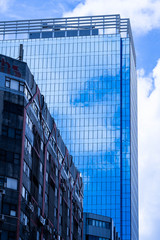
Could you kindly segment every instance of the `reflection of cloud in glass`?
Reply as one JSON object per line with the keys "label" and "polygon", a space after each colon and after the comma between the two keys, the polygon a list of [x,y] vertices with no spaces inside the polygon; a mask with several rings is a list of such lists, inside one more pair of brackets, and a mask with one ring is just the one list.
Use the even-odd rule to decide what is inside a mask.
{"label": "reflection of cloud in glass", "polygon": [[[96,105],[102,102],[107,101],[107,102],[111,100],[111,98],[114,99],[116,98],[118,93],[116,90],[116,89],[111,88],[113,77],[109,79],[110,78],[102,76],[100,77],[95,77],[88,80],[82,83],[83,88],[82,88],[77,91],[76,90],[76,94],[70,97],[70,103],[74,106],[93,106],[93,104]],[[120,97],[120,92],[119,94],[119,99]],[[110,89],[109,87],[110,85]]]}
{"label": "reflection of cloud in glass", "polygon": [[[87,152],[92,155],[99,151],[104,154],[107,150],[108,154],[116,149],[119,149],[120,141],[120,92],[119,87],[115,88],[111,87],[117,80],[118,76],[116,76],[111,78],[107,77],[101,76],[92,78],[86,81],[82,81],[78,89],[65,91],[63,96],[66,100],[66,107],[67,109],[66,114],[60,115],[60,109],[62,108],[62,104],[56,98],[60,97],[55,95],[55,102],[57,102],[57,106],[56,109],[53,109],[55,118],[58,120],[57,122],[62,131],[62,136],[66,142],[74,143],[75,148],[73,151],[75,153],[80,151]],[[66,125],[64,124],[65,118],[67,122],[67,127],[68,131],[64,133]],[[78,117],[74,116],[73,112],[78,113]],[[106,139],[111,139],[107,143]],[[71,153],[73,149],[69,149]],[[112,137],[112,144],[110,143]],[[79,136],[77,132],[77,131],[79,131]],[[71,115],[67,113],[72,113]],[[81,149],[83,144],[83,149]]]}

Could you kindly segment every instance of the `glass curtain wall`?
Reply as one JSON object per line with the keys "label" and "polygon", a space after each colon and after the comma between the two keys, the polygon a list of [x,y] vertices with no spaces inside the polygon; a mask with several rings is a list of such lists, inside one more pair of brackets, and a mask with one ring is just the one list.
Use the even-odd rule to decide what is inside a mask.
{"label": "glass curtain wall", "polygon": [[[123,240],[131,240],[131,117],[130,74],[131,76],[130,61],[131,53],[130,40],[128,37],[122,38],[120,34],[108,34],[104,35],[69,37],[1,41],[0,46],[0,52],[8,56],[18,57],[19,45],[22,42],[24,50],[24,61],[26,61],[38,84],[41,91],[44,95],[50,111],[55,119],[64,141],[67,146],[69,151],[74,157],[75,164],[82,173],[84,185],[84,211],[108,216],[113,218],[117,230],[120,234]],[[135,229],[134,240],[138,240],[136,225],[135,223]],[[133,168],[135,172],[137,171],[136,164]],[[133,121],[136,127],[136,116]],[[133,217],[137,214],[135,210]],[[133,110],[135,115],[137,110]],[[134,219],[136,223],[137,215]],[[136,99],[136,90],[134,86],[135,92]]]}

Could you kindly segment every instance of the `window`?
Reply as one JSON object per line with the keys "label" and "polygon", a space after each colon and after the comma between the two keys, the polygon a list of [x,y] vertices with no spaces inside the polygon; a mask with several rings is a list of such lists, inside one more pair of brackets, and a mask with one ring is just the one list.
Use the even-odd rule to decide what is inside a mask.
{"label": "window", "polygon": [[6,78],[5,83],[5,87],[10,88],[10,79],[8,78]]}
{"label": "window", "polygon": [[81,232],[81,229],[78,225],[78,233],[80,236]]}
{"label": "window", "polygon": [[54,148],[55,143],[53,137],[51,137],[50,142],[52,147]]}
{"label": "window", "polygon": [[42,195],[42,187],[39,183],[39,195],[43,196]]}
{"label": "window", "polygon": [[16,213],[17,205],[7,203],[3,203],[2,214],[9,215],[15,217],[16,215]]}
{"label": "window", "polygon": [[2,134],[3,136],[7,136],[11,138],[21,139],[21,131],[22,130],[13,128],[3,125],[2,126]]}
{"label": "window", "polygon": [[81,211],[82,210],[78,209],[78,213],[80,218],[81,218]]}
{"label": "window", "polygon": [[44,124],[44,128],[46,137],[48,138],[49,136],[49,130],[45,122]]}
{"label": "window", "polygon": [[7,188],[14,189],[12,190],[17,190],[17,180],[12,178],[7,178]]}
{"label": "window", "polygon": [[16,215],[16,211],[14,210],[10,210],[10,215],[15,217]]}
{"label": "window", "polygon": [[41,149],[43,152],[44,145],[42,140],[41,143]]}
{"label": "window", "polygon": [[102,224],[103,228],[106,228],[106,223],[104,221]]}
{"label": "window", "polygon": [[95,226],[95,220],[93,218],[92,223],[92,225]]}
{"label": "window", "polygon": [[58,176],[58,169],[56,167],[56,176]]}
{"label": "window", "polygon": [[66,173],[67,177],[69,173],[69,170],[66,163],[64,163],[64,169]]}
{"label": "window", "polygon": [[41,162],[40,163],[40,171],[42,174],[43,170],[43,166]]}
{"label": "window", "polygon": [[46,182],[48,182],[48,173],[46,171]]}
{"label": "window", "polygon": [[38,108],[35,102],[31,102],[33,103],[31,104],[36,116],[38,117],[39,114],[37,113],[39,113]]}
{"label": "window", "polygon": [[69,228],[67,226],[67,236],[69,236]]}
{"label": "window", "polygon": [[20,92],[24,92],[24,83],[22,83],[20,82],[19,86],[19,90]]}
{"label": "window", "polygon": [[40,216],[41,212],[40,208],[38,206],[38,216]]}
{"label": "window", "polygon": [[60,205],[62,205],[62,195],[60,195]]}
{"label": "window", "polygon": [[15,138],[15,129],[13,128],[8,127],[8,137],[13,138]]}
{"label": "window", "polygon": [[28,218],[21,210],[21,221],[23,224],[23,225],[27,226],[28,222]]}
{"label": "window", "polygon": [[28,165],[27,165],[25,161],[24,160],[24,164],[23,169],[26,175],[30,178],[30,169]]}
{"label": "window", "polygon": [[68,199],[70,199],[70,190],[68,188]]}
{"label": "window", "polygon": [[50,155],[48,151],[47,152],[47,161],[49,161]]}
{"label": "window", "polygon": [[21,139],[21,130],[19,129],[15,129],[15,135],[16,139]]}
{"label": "window", "polygon": [[57,217],[57,210],[58,209],[54,208],[54,217]]}
{"label": "window", "polygon": [[0,150],[0,159],[1,161],[5,161],[6,159],[6,151],[5,151],[1,149]]}
{"label": "window", "polygon": [[108,222],[101,221],[92,219],[88,219],[88,225],[90,225],[98,227],[110,229],[110,223]]}
{"label": "window", "polygon": [[45,194],[45,203],[48,204],[48,197],[46,193]]}
{"label": "window", "polygon": [[60,153],[59,154],[59,161],[61,165],[63,160],[63,159]]}
{"label": "window", "polygon": [[6,76],[5,83],[5,87],[10,88],[17,91],[24,92],[24,83],[19,81],[18,80],[7,77]]}
{"label": "window", "polygon": [[22,188],[22,196],[27,202],[28,200],[28,192],[24,186]]}
{"label": "window", "polygon": [[8,136],[8,127],[3,125],[2,126],[2,135],[4,136]]}
{"label": "window", "polygon": [[37,230],[37,240],[39,240],[40,236],[40,234]]}
{"label": "window", "polygon": [[70,214],[70,210],[71,209],[67,208],[67,215],[69,218]]}
{"label": "window", "polygon": [[[8,101],[4,101],[4,112],[8,113],[9,114],[11,113],[16,114],[16,118],[19,118],[17,115],[23,116],[23,106],[19,105],[21,104],[16,104]],[[9,117],[9,115],[7,116]]]}
{"label": "window", "polygon": [[108,222],[105,223],[107,229],[110,229],[110,223]]}
{"label": "window", "polygon": [[55,188],[55,197],[57,197],[57,188]]}
{"label": "window", "polygon": [[32,132],[33,125],[31,120],[29,116],[28,115],[27,113],[26,116],[26,122]]}
{"label": "window", "polygon": [[27,151],[31,154],[31,150],[32,148],[30,143],[26,137],[25,139],[25,147]]}
{"label": "window", "polygon": [[88,225],[92,225],[92,219],[88,219]]}
{"label": "window", "polygon": [[18,165],[20,160],[20,154],[16,153],[14,153],[14,164]]}
{"label": "window", "polygon": [[26,86],[25,87],[24,92],[28,100],[30,100],[31,96],[31,95]]}
{"label": "window", "polygon": [[59,223],[61,226],[62,222],[62,216],[59,216]]}
{"label": "window", "polygon": [[15,80],[12,79],[10,83],[10,88],[14,90],[17,90],[18,92],[19,88],[19,82]]}

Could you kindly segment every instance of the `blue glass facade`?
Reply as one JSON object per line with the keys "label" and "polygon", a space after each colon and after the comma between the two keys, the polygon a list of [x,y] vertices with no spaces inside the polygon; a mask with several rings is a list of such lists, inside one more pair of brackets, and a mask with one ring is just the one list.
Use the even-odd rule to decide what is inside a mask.
{"label": "blue glass facade", "polygon": [[[137,154],[137,119],[136,72],[135,65],[134,48],[128,19],[121,20],[119,15],[109,16],[63,19],[59,19],[52,23],[41,23],[43,27],[37,30],[28,30],[29,28],[24,33],[15,31],[15,39],[10,40],[4,29],[3,34],[3,39],[0,43],[0,52],[11,57],[18,57],[18,52],[19,44],[22,43],[24,48],[24,61],[26,61],[34,75],[35,79],[44,95],[50,111],[53,115],[61,132],[62,137],[70,152],[74,157],[76,166],[82,173],[84,185],[84,211],[108,216],[113,218],[117,230],[120,234],[123,240],[138,240],[138,177]],[[18,24],[16,29],[20,29]],[[52,30],[45,31],[51,28],[52,25]],[[20,23],[16,22],[15,25]]]}

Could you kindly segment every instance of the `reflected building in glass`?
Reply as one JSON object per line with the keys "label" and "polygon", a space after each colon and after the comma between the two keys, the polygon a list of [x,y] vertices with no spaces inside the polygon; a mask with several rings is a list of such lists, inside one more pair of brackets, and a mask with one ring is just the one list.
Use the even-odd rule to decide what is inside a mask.
{"label": "reflected building in glass", "polygon": [[116,228],[120,235],[122,240],[138,240],[138,169],[137,146],[137,94],[136,63],[134,47],[129,19],[121,19],[119,15],[107,15],[101,16],[49,19],[17,21],[11,22],[0,22],[0,52],[11,57],[18,57],[19,44],[23,44],[24,52],[24,58],[33,73],[41,91],[44,95],[50,111],[53,115],[61,132],[62,137],[70,152],[74,157],[76,166],[82,173],[84,185],[84,211],[108,216],[113,218]]}

